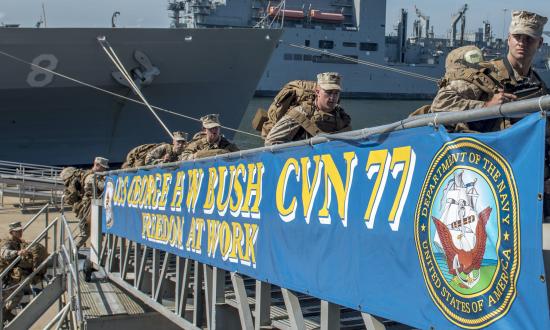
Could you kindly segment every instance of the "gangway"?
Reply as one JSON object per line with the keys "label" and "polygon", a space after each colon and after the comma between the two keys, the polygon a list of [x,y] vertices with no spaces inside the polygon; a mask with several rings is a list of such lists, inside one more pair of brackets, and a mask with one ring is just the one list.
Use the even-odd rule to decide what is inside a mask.
{"label": "gangway", "polygon": [[[65,213],[61,197],[61,213],[51,222],[50,217],[51,204],[47,203],[23,225],[24,233],[31,225],[36,226],[44,225],[40,232],[25,248],[30,249],[37,244],[43,244],[49,253],[47,257],[33,272],[17,284],[10,281],[10,273],[18,264],[22,257],[17,257],[0,274],[0,307],[4,308],[9,301],[16,299],[21,302],[12,310],[17,313],[9,320],[3,320],[4,313],[0,314],[0,329],[30,329],[47,312],[52,315],[44,329],[68,328],[73,329],[117,329],[129,327],[133,329],[149,329],[155,326],[161,326],[166,329],[176,329],[158,313],[146,305],[138,301],[108,280],[107,276],[98,272],[92,280],[84,275],[83,271],[86,267],[86,258],[90,249],[84,248],[77,250],[73,233],[76,229],[70,226],[77,221],[67,219],[72,215]],[[51,312],[57,306],[57,312]]]}
{"label": "gangway", "polygon": [[206,327],[210,329],[248,329],[270,327],[281,329],[365,329],[406,329],[406,327],[390,320],[384,320],[327,302],[305,294],[298,293],[215,267],[145,246],[114,235],[107,235],[100,259],[110,280],[114,282],[182,328],[189,329],[200,329]]}
{"label": "gangway", "polygon": [[24,211],[29,206],[36,202],[49,202],[52,206],[59,205],[64,186],[62,181],[59,177],[62,168],[58,167],[5,161],[0,161],[0,205],[4,206],[4,197],[17,197],[19,200],[19,204]]}
{"label": "gangway", "polygon": [[[190,175],[194,167],[186,166],[184,172],[179,166],[188,163],[143,167],[135,169],[108,172],[121,181],[111,182],[113,189],[104,200],[96,199],[92,201],[92,239],[91,258],[95,265],[114,283],[180,327],[186,329],[262,329],[267,328],[290,329],[410,329],[405,325],[366,313],[360,304],[357,309],[342,307],[335,302],[322,299],[307,291],[307,287],[299,291],[272,284],[269,274],[254,278],[238,271],[227,270],[213,262],[205,263],[191,257],[186,257],[170,252],[169,247],[159,248],[141,239],[147,235],[144,216],[141,212],[150,212],[151,208],[145,208],[146,197],[140,198],[138,193],[125,191],[133,178],[139,177],[138,181],[132,181],[132,186],[147,176],[147,184],[142,187],[151,187],[170,170],[175,181],[175,168]],[[263,148],[196,162],[193,166],[207,165],[209,160],[224,162],[233,157],[239,158],[256,153],[282,153],[289,147],[311,146],[333,140],[348,142],[353,146],[356,141],[361,139],[375,142],[375,135],[413,127],[434,126],[425,128],[437,133],[438,127],[455,123],[481,120],[503,116],[520,116],[526,113],[550,109],[550,97],[546,96],[536,100],[517,102],[495,107],[458,113],[445,113],[420,116],[380,127],[330,136],[317,137],[310,140]],[[548,268],[549,224],[545,224],[535,231],[541,235],[546,274],[542,273],[535,279],[547,289]],[[124,204],[116,194],[116,188],[131,197],[132,209],[116,214],[123,217],[131,212],[139,213],[139,217],[129,219],[129,226],[136,225],[138,229],[127,227],[124,217],[115,218],[113,208]],[[133,233],[108,230],[109,222],[123,223],[122,227]],[[281,263],[281,268],[291,273],[295,270]],[[156,234],[164,231],[163,227],[156,222]],[[281,175],[279,181],[293,177],[294,173],[286,176]],[[294,170],[298,176],[299,161],[295,161]],[[502,242],[507,241],[510,236],[504,236]],[[162,192],[158,192],[157,199],[161,198]],[[143,206],[143,211],[133,211]],[[186,254],[185,246],[180,250]],[[534,122],[534,114],[529,122]],[[112,205],[114,198],[118,204]]]}
{"label": "gangway", "polygon": [[[114,197],[111,192],[103,199],[93,199],[91,210],[91,239],[90,258],[97,270],[93,276],[102,280],[94,283],[96,288],[106,285],[114,285],[111,289],[120,295],[128,294],[135,298],[133,308],[142,315],[155,311],[159,323],[168,320],[172,326],[187,329],[264,329],[268,328],[289,329],[411,329],[405,325],[365,313],[363,306],[352,308],[342,307],[334,301],[325,300],[308,291],[306,287],[300,290],[293,290],[284,287],[284,283],[272,284],[269,274],[254,278],[238,271],[231,271],[191,257],[184,257],[166,250],[153,247],[136,239],[128,239],[127,233],[117,234],[103,227],[109,225],[106,215],[113,216],[113,210],[108,208]],[[41,292],[8,323],[0,329],[26,329],[50,306],[61,299],[62,303],[56,316],[52,318],[47,328],[66,326],[74,328],[90,328],[93,324],[93,311],[85,311],[84,304],[93,294],[88,286],[86,291],[78,270],[82,268],[67,219],[64,213],[46,226],[30,245],[43,240],[49,231],[53,231],[53,251],[38,269],[50,268],[50,277]],[[355,141],[354,136],[369,140],[373,132],[380,133],[413,126],[450,124],[454,122],[484,119],[504,114],[521,114],[523,110],[515,104],[507,104],[497,108],[471,110],[467,113],[428,115],[365,131],[347,133],[337,137],[343,141]],[[547,289],[550,224],[546,223],[535,231],[541,236],[540,246],[545,260],[542,274],[535,273],[537,283]],[[550,108],[550,100],[546,97],[538,100],[517,102],[533,110]],[[2,298],[2,306],[32,281],[35,272],[26,279],[6,299]],[[320,137],[304,142],[296,142],[294,146],[304,143],[310,146],[329,138]],[[18,260],[16,259],[0,276],[1,282]],[[129,173],[154,171],[156,167],[144,167]],[[123,320],[128,323],[144,320],[142,316]],[[283,149],[289,145],[264,149],[271,152]],[[176,164],[160,165],[170,171],[176,168]],[[529,264],[524,264],[523,272],[529,272]],[[544,322],[544,315],[540,315],[535,321]],[[530,116],[528,123],[536,122],[535,116]],[[507,239],[504,235],[501,244],[506,244]],[[125,299],[118,299],[118,305],[122,304]],[[124,175],[127,171],[112,172]],[[542,196],[539,192],[537,199],[541,202]],[[294,269],[284,267],[288,273]],[[38,219],[38,214],[29,223]],[[537,240],[534,234],[530,239]]]}

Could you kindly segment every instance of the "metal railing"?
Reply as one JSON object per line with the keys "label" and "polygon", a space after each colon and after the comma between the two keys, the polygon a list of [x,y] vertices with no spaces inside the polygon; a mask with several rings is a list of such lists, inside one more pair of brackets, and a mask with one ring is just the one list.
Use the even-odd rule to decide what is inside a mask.
{"label": "metal railing", "polygon": [[[42,214],[46,215],[45,227],[33,240],[25,249],[30,249],[44,239],[46,242],[45,246],[48,247],[49,232],[53,230],[53,244],[52,251],[48,256],[39,266],[35,268],[31,274],[24,278],[22,282],[16,283],[8,288],[4,288],[5,279],[18,264],[22,258],[19,254],[0,274],[0,307],[4,308],[7,302],[13,299],[32,283],[33,279],[47,267],[51,267],[52,274],[54,278],[62,276],[64,280],[65,289],[67,301],[65,305],[48,325],[47,328],[51,328],[57,321],[56,330],[60,327],[68,315],[74,316],[73,321],[75,328],[82,328],[84,322],[81,305],[81,299],[78,258],[78,249],[76,245],[67,220],[63,212],[50,223],[48,223],[48,208],[52,205],[46,204],[22,227],[26,229],[36,221]],[[3,313],[0,313],[0,330],[4,328]],[[18,313],[25,313],[24,308]],[[61,199],[61,206],[63,206],[63,196]],[[10,290],[8,294],[5,293],[6,289]]]}
{"label": "metal railing", "polygon": [[78,249],[73,237],[71,230],[64,214],[61,212],[61,221],[60,246],[59,253],[63,262],[61,264],[61,268],[64,273],[68,274],[67,288],[67,292],[72,311],[75,315],[78,326],[83,325],[83,317],[81,305],[81,293],[78,262]]}
{"label": "metal railing", "polygon": [[0,204],[3,205],[4,200],[4,196],[18,197],[20,205],[24,208],[27,200],[33,201],[40,200],[46,200],[53,204],[59,203],[64,187],[63,182],[59,177],[62,167],[47,166],[34,164],[19,163],[7,161],[0,161]]}
{"label": "metal railing", "polygon": [[43,165],[23,163],[14,162],[8,161],[4,161],[0,160],[0,174],[11,174],[24,175],[33,177],[38,178],[55,178],[59,177],[59,175],[63,168],[61,167]]}

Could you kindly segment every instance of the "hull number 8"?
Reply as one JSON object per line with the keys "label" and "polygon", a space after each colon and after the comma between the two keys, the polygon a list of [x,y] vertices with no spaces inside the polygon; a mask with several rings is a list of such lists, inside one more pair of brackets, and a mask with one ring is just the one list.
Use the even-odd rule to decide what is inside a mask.
{"label": "hull number 8", "polygon": [[27,82],[29,86],[34,87],[44,87],[50,84],[53,80],[54,74],[36,67],[37,66],[47,69],[52,71],[56,69],[58,64],[58,59],[54,55],[50,54],[42,54],[33,59],[32,64],[34,64],[30,66],[31,71],[29,73],[27,77]]}

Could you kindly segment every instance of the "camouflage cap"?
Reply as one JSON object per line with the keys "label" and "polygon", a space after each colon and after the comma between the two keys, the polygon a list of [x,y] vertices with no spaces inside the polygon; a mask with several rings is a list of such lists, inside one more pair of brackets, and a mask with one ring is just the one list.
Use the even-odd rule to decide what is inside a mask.
{"label": "camouflage cap", "polygon": [[446,71],[455,70],[461,68],[475,65],[483,60],[483,55],[481,50],[477,46],[470,45],[457,48],[448,53],[445,64]]}
{"label": "camouflage cap", "polygon": [[318,86],[324,90],[341,90],[341,76],[336,72],[326,72],[324,73],[319,73],[317,76],[317,82]]}
{"label": "camouflage cap", "polygon": [[109,167],[109,160],[107,158],[101,157],[95,157],[94,162],[94,164],[98,164],[104,168],[108,169]]}
{"label": "camouflage cap", "polygon": [[174,131],[173,133],[172,131],[173,138],[174,140],[179,141],[187,141],[188,137],[188,134],[186,132],[180,131]]}
{"label": "camouflage cap", "polygon": [[74,173],[77,169],[78,168],[72,167],[65,167],[60,173],[60,178],[64,181],[68,180]]}
{"label": "camouflage cap", "polygon": [[9,231],[16,231],[23,230],[23,228],[20,221],[18,221],[9,224]]}
{"label": "camouflage cap", "polygon": [[219,127],[221,126],[219,118],[219,114],[208,114],[210,115],[206,115],[200,118],[203,127],[208,129],[211,128],[215,127]]}
{"label": "camouflage cap", "polygon": [[542,35],[544,26],[547,22],[547,18],[538,14],[526,11],[512,11],[512,18],[509,29],[509,34],[525,34],[535,38],[540,38]]}

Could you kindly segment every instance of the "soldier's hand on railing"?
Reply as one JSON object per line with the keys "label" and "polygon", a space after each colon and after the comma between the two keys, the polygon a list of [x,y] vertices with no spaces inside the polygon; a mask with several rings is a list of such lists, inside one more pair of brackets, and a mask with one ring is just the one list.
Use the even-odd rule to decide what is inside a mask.
{"label": "soldier's hand on railing", "polygon": [[504,103],[516,100],[517,96],[513,94],[509,93],[505,93],[502,89],[498,89],[499,92],[495,94],[494,95],[489,101],[485,102],[484,106],[487,107]]}
{"label": "soldier's hand on railing", "polygon": [[18,251],[18,255],[20,256],[24,256],[28,254],[30,252],[26,249],[22,249]]}

